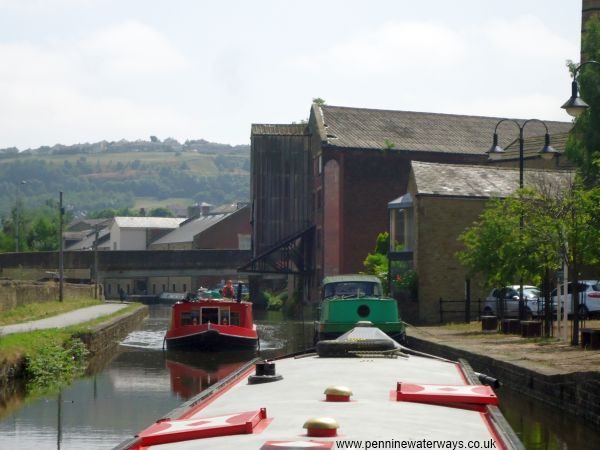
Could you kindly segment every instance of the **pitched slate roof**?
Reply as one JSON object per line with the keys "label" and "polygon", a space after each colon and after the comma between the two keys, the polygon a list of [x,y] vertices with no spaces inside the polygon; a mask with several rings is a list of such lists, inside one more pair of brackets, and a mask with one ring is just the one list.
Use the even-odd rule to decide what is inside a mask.
{"label": "pitched slate roof", "polygon": [[[494,129],[500,118],[403,111],[342,107],[325,105],[321,107],[313,105],[313,112],[322,139],[327,145],[341,149],[350,148],[381,150],[386,147],[386,141],[393,144],[395,150],[472,154],[484,154],[491,146]],[[506,122],[499,126],[500,146],[507,147],[518,135],[518,130],[514,124]],[[551,134],[568,132],[573,125],[569,122],[555,122],[547,121]],[[527,136],[543,135],[545,131],[544,127],[535,121],[527,125]]]}
{"label": "pitched slate roof", "polygon": [[193,242],[194,236],[202,232],[211,227],[225,218],[231,215],[231,213],[226,213],[224,214],[212,214],[191,219],[184,223],[178,228],[174,230],[157,240],[152,242],[152,245],[157,244],[172,244],[176,243]]}
{"label": "pitched slate roof", "polygon": [[[525,139],[523,152],[525,158],[539,157],[540,150],[544,147],[545,141],[544,135],[535,135],[537,136],[526,137]],[[568,132],[560,132],[551,135],[551,146],[561,153],[564,151],[568,137]],[[502,160],[517,159],[519,158],[519,141],[518,138],[504,148],[505,152],[502,156]]]}
{"label": "pitched slate roof", "polygon": [[[412,161],[411,164],[417,188],[417,195],[428,195],[454,197],[477,197],[481,198],[500,197],[507,197],[519,188],[519,168],[503,167],[488,165],[464,165],[428,163]],[[552,171],[529,169],[524,172],[524,186],[537,184],[541,178],[549,179],[555,185],[562,185],[568,182],[572,175],[569,171]]]}
{"label": "pitched slate roof", "polygon": [[175,218],[153,217],[114,217],[114,220],[120,228],[140,228],[163,229],[176,228],[187,219],[184,218]]}

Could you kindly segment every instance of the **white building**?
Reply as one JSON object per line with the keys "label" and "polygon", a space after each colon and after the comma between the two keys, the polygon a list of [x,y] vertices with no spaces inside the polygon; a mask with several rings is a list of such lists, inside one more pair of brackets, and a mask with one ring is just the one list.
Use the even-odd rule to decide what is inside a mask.
{"label": "white building", "polygon": [[146,250],[151,243],[173,230],[178,228],[181,223],[187,219],[183,218],[142,217],[114,217],[110,227],[110,246],[111,250]]}

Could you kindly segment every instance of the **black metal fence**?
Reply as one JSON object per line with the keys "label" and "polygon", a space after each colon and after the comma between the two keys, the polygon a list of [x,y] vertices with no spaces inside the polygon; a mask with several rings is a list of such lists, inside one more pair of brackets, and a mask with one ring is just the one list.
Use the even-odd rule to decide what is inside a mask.
{"label": "black metal fence", "polygon": [[441,297],[439,300],[439,311],[440,323],[451,322],[463,322],[468,323],[472,320],[479,320],[482,308],[482,300],[480,299],[473,301],[467,299],[455,300],[445,300]]}

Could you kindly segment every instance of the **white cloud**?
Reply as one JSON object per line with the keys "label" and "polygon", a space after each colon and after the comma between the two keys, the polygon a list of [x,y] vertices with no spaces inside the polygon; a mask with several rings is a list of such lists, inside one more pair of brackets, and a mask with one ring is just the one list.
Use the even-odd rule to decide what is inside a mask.
{"label": "white cloud", "polygon": [[514,18],[513,20],[494,20],[484,24],[478,31],[484,41],[483,43],[490,52],[497,52],[514,58],[525,59],[532,61],[548,60],[548,58],[554,58],[558,55],[577,55],[579,47],[548,28],[539,18],[527,15]]}
{"label": "white cloud", "polygon": [[120,90],[108,88],[112,85],[134,83],[143,92],[151,92],[157,78],[172,75],[186,67],[185,57],[158,32],[147,25],[135,22],[127,22],[96,33],[81,43],[57,42],[34,45],[26,42],[0,44],[0,111],[0,121],[3,125],[0,147],[16,145],[23,147],[106,139],[134,138],[155,134],[186,136],[197,124],[188,116],[162,103],[151,95],[143,96],[139,100],[125,88]]}
{"label": "white cloud", "polygon": [[11,85],[10,92],[0,83],[0,101],[3,106],[0,110],[0,120],[6,127],[2,137],[8,141],[1,146],[8,145],[10,141],[19,142],[21,148],[60,143],[90,142],[100,140],[135,139],[153,134],[165,136],[186,136],[192,128],[201,126],[190,117],[164,106],[158,105],[143,105],[124,98],[107,97],[97,98],[90,97],[66,86],[55,85],[51,87],[27,83]]}
{"label": "white cloud", "polygon": [[229,143],[247,142],[251,123],[297,121],[308,116],[311,98],[321,96],[333,105],[515,117],[563,118],[559,107],[568,95],[571,81],[563,61],[578,58],[579,11],[573,13],[566,27],[555,28],[557,14],[565,15],[564,5],[556,0],[539,11],[539,18],[511,13],[527,9],[489,3],[465,12],[464,2],[444,3],[445,12],[424,4],[400,6],[394,1],[380,8],[365,7],[361,2],[326,2],[320,5],[317,19],[310,7],[296,11],[293,21],[285,8],[270,8],[266,14],[239,1],[239,16],[231,16],[233,2],[159,4],[146,7],[146,3],[87,0],[0,0],[0,9],[9,26],[0,31],[0,147],[16,145],[20,147],[93,140],[145,137],[148,133],[182,138],[199,137]]}
{"label": "white cloud", "polygon": [[128,21],[98,32],[82,42],[76,49],[85,61],[86,70],[99,71],[103,76],[114,78],[148,76],[150,77],[163,74],[171,74],[185,68],[187,64],[184,54],[171,44],[166,37],[151,27],[135,21]]}
{"label": "white cloud", "polygon": [[54,0],[50,1],[46,0],[0,0],[0,8],[7,10],[17,11],[29,14],[37,14],[35,15],[45,14],[49,12],[55,12],[60,9],[69,9],[75,7],[86,6],[90,6],[96,3],[99,0]]}
{"label": "white cloud", "polygon": [[389,22],[378,28],[364,31],[348,40],[334,44],[322,50],[312,49],[310,57],[289,60],[288,64],[293,67],[301,67],[310,71],[318,71],[329,70],[337,73],[342,72],[351,78],[377,73],[387,72],[391,74],[395,71],[418,71],[423,69],[422,65],[430,66],[434,64],[460,64],[466,55],[466,43],[461,33],[443,25],[426,22]]}

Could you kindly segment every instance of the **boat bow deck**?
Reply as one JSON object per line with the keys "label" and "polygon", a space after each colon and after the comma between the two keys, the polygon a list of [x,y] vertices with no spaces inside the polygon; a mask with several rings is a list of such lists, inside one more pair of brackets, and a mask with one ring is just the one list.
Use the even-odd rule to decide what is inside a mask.
{"label": "boat bow deck", "polygon": [[[431,404],[396,401],[396,382],[422,384],[463,385],[467,384],[460,365],[416,356],[405,358],[323,358],[310,356],[296,359],[291,358],[276,361],[277,373],[283,375],[282,381],[249,385],[247,381],[250,371],[235,384],[212,396],[207,401],[188,411],[182,418],[198,419],[267,409],[268,425],[256,433],[196,439],[154,446],[159,449],[259,449],[268,441],[373,441],[449,441],[462,442],[465,449],[468,441],[479,441],[480,448],[503,448],[499,442],[492,447],[490,439],[497,440],[485,413],[474,410]],[[339,424],[338,435],[333,438],[309,438],[303,428],[304,421],[313,417],[333,417]],[[327,387],[341,385],[349,387],[353,393],[351,402],[326,402],[324,392]]]}

